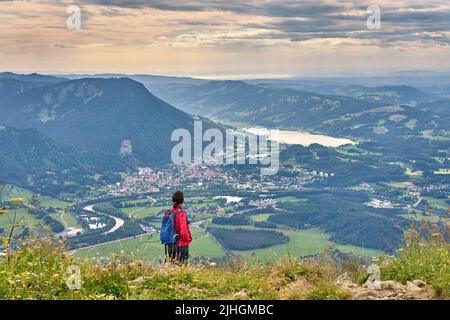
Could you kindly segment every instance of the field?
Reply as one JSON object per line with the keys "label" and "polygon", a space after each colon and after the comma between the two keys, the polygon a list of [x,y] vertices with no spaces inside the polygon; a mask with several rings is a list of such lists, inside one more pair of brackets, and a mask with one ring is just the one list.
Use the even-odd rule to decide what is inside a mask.
{"label": "field", "polygon": [[435,223],[441,221],[441,218],[435,215],[426,215],[417,213],[415,214],[407,214],[401,215],[404,217],[411,220],[416,221],[421,221]]}
{"label": "field", "polygon": [[46,207],[63,208],[69,205],[71,203],[53,198],[45,196],[41,198],[41,206]]}
{"label": "field", "polygon": [[153,207],[132,207],[119,209],[128,216],[131,214],[133,218],[138,219],[139,219],[159,214],[162,210],[166,210],[168,206],[157,206]]}
{"label": "field", "polygon": [[[17,219],[21,219],[24,216],[20,223],[20,226],[15,230],[14,235],[19,235],[25,227],[28,227],[32,233],[36,233],[41,236],[45,236],[51,234],[50,228],[47,227],[42,220],[37,219],[31,215],[27,213],[27,209],[21,208],[17,212]],[[0,216],[0,227],[8,231],[10,230],[9,226],[11,224],[7,216]],[[12,219],[13,210],[9,210],[9,215]]]}
{"label": "field", "polygon": [[442,200],[427,196],[423,196],[424,200],[426,200],[431,207],[435,207],[439,209],[447,210],[449,208],[450,204],[443,200]]}
{"label": "field", "polygon": [[31,199],[33,195],[34,194],[30,191],[29,190],[13,186],[11,186],[7,185],[5,188],[4,193],[1,200],[4,200],[8,198],[22,198]]}
{"label": "field", "polygon": [[346,253],[352,252],[360,255],[372,257],[380,255],[381,251],[348,245],[337,245],[330,241],[329,240],[330,235],[323,232],[317,229],[310,229],[308,230],[276,230],[282,232],[290,238],[290,242],[286,244],[273,246],[268,248],[242,251],[234,251],[235,254],[254,260],[266,260],[279,259],[287,255],[299,257],[319,254],[330,245],[336,245],[336,248]]}
{"label": "field", "polygon": [[73,215],[69,212],[65,212],[61,214],[62,213],[58,212],[53,214],[52,213],[52,217],[60,222],[65,226],[67,226],[67,228],[81,228],[81,227],[78,222]]}
{"label": "field", "polygon": [[[2,200],[9,198],[24,198],[30,200],[34,195],[32,191],[25,189],[13,186],[6,186],[4,194]],[[40,196],[41,206],[46,207],[63,208],[69,205],[69,203],[65,201],[59,200],[58,199],[46,196]]]}
{"label": "field", "polygon": [[259,215],[254,215],[250,216],[251,220],[255,222],[262,222],[267,221],[267,219],[273,214],[257,214]]}
{"label": "field", "polygon": [[285,197],[277,198],[276,201],[280,203],[298,202],[304,202],[308,200],[306,199],[298,198],[296,197],[289,196]]}
{"label": "field", "polygon": [[[91,248],[81,249],[75,252],[73,256],[82,259],[97,259],[101,257],[105,258],[115,256],[137,256],[143,260],[149,262],[156,262],[164,258],[164,247],[160,242],[158,234],[142,236],[131,239],[120,241]],[[192,235],[194,239],[191,245],[190,250],[191,257],[201,256],[206,257],[224,257],[225,253],[214,240],[213,240],[200,229],[196,228],[192,228]]]}
{"label": "field", "polygon": [[135,205],[144,204],[149,202],[149,199],[145,198],[143,199],[128,200],[123,202],[122,203],[122,204],[131,205]]}

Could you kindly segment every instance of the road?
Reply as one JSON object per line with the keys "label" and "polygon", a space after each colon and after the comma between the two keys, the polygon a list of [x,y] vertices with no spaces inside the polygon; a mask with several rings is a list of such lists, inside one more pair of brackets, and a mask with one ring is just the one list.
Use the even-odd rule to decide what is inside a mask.
{"label": "road", "polygon": [[417,202],[413,205],[413,207],[417,207],[420,203],[422,200],[421,196],[419,194]]}
{"label": "road", "polygon": [[133,211],[129,213],[128,217],[131,219],[133,219],[133,215],[132,217],[133,214],[146,209],[146,207],[142,207],[144,208],[141,208],[134,210]]}

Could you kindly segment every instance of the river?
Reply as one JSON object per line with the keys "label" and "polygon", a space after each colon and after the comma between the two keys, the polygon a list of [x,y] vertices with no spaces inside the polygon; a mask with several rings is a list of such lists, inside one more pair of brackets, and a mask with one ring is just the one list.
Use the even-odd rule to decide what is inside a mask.
{"label": "river", "polygon": [[114,216],[99,212],[93,209],[93,205],[89,205],[89,206],[84,207],[84,210],[98,214],[106,216],[114,220],[115,221],[115,225],[109,230],[103,233],[103,234],[107,234],[115,232],[117,230],[125,224],[124,220],[120,218]]}

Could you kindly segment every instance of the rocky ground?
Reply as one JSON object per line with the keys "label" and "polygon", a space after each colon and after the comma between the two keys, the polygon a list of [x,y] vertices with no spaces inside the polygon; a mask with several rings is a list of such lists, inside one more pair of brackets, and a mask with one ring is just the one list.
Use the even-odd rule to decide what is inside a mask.
{"label": "rocky ground", "polygon": [[408,281],[405,285],[396,281],[380,281],[375,283],[369,287],[367,284],[360,286],[354,283],[350,277],[345,273],[337,278],[335,284],[342,289],[347,291],[353,300],[429,300],[435,298],[434,290],[421,280],[415,280],[411,282]]}

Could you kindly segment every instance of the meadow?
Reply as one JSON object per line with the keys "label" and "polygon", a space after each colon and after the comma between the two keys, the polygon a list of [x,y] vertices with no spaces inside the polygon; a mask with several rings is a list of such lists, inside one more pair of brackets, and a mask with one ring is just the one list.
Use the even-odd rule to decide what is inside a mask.
{"label": "meadow", "polygon": [[[147,262],[157,262],[164,258],[164,248],[160,241],[158,233],[150,235],[138,236],[134,238],[116,242],[101,245],[90,248],[80,249],[73,253],[73,256],[82,260],[96,260],[100,258],[111,258],[119,256],[126,256],[130,257],[134,256]],[[194,227],[191,231],[193,237],[193,241],[190,248],[190,253],[193,258],[201,256],[208,258],[217,258],[224,257],[225,253],[217,243],[206,234],[203,230]]]}

